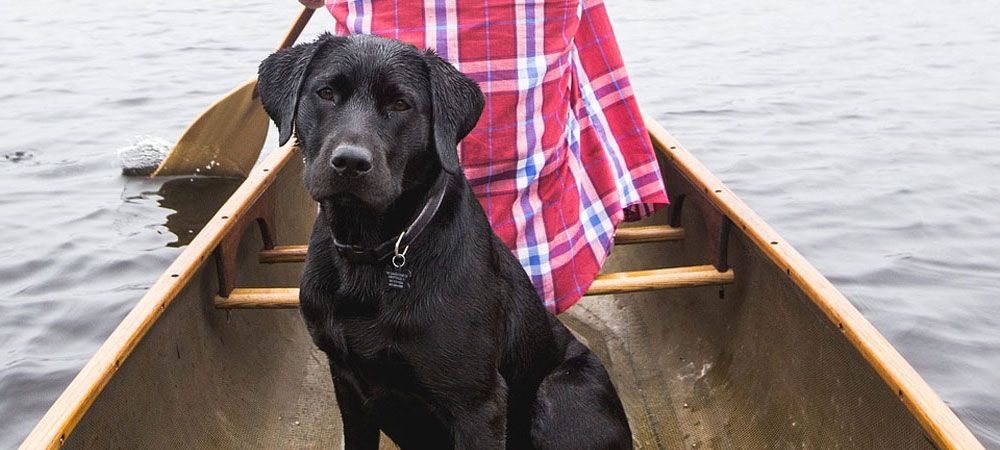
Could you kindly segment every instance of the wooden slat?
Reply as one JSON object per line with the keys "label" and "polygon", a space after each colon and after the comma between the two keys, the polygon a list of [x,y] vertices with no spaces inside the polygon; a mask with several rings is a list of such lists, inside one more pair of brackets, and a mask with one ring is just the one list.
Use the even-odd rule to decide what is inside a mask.
{"label": "wooden slat", "polygon": [[307,250],[307,245],[289,245],[285,246],[276,246],[272,249],[262,250],[259,255],[259,262],[268,264],[277,263],[292,263],[305,261]]}
{"label": "wooden slat", "polygon": [[[681,240],[685,237],[683,228],[673,227],[666,225],[654,225],[652,226],[639,226],[619,228],[615,235],[615,245],[624,245]],[[286,246],[277,246],[272,249],[262,250],[259,256],[260,263],[270,264],[275,263],[289,263],[304,262],[307,251],[307,245],[288,245]]]}
{"label": "wooden slat", "polygon": [[650,226],[621,227],[615,232],[614,240],[615,245],[624,245],[657,242],[682,240],[684,237],[684,232],[683,228],[666,225],[654,225]]}
{"label": "wooden slat", "polygon": [[[734,281],[734,271],[719,272],[711,265],[682,267],[626,272],[603,274],[597,277],[585,295],[591,296],[690,287],[728,284]],[[227,297],[215,296],[215,308],[226,309],[275,309],[298,308],[299,288],[237,288]]]}
{"label": "wooden slat", "polygon": [[731,269],[721,273],[711,265],[683,267],[613,273],[598,275],[585,295],[601,295],[689,287],[728,284],[734,282],[734,275]]}
{"label": "wooden slat", "polygon": [[216,296],[214,303],[216,308],[225,309],[280,309],[297,308],[299,303],[299,288],[237,288],[227,297]]}
{"label": "wooden slat", "polygon": [[734,230],[740,230],[777,265],[785,270],[790,278],[835,325],[842,329],[847,339],[871,365],[914,416],[939,448],[952,449],[982,449],[982,445],[950,409],[901,355],[827,279],[692,155],[651,116],[643,114],[644,121],[655,147],[669,159],[670,163],[696,186],[703,188],[707,198],[733,221]]}

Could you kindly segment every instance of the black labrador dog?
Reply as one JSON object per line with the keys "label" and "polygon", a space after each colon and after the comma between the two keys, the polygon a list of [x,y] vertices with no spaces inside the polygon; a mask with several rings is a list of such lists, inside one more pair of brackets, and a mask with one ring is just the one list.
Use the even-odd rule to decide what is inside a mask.
{"label": "black labrador dog", "polygon": [[301,311],[315,344],[328,355],[348,449],[377,449],[380,429],[403,448],[497,448],[608,449],[631,448],[631,434],[621,402],[601,362],[544,308],[521,265],[493,232],[459,165],[456,145],[476,125],[485,101],[477,84],[433,53],[393,40],[369,36],[336,37],[326,33],[313,42],[276,52],[260,64],[258,87],[264,107],[278,127],[282,145],[295,133],[305,159],[304,181],[310,195],[320,204],[320,213],[314,225],[301,284]]}

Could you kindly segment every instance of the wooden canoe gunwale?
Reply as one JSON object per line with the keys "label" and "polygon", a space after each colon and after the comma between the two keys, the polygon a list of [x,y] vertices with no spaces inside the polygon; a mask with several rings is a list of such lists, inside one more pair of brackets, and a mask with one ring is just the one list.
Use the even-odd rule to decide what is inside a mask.
{"label": "wooden canoe gunwale", "polygon": [[654,145],[695,188],[702,187],[705,198],[737,227],[774,263],[783,269],[788,276],[845,336],[850,344],[855,347],[912,414],[937,447],[949,449],[984,448],[981,444],[955,414],[902,356],[849,301],[842,293],[758,215],[729,189],[689,152],[652,117],[644,112],[643,119]]}
{"label": "wooden canoe gunwale", "polygon": [[[707,202],[756,246],[794,282],[829,320],[842,331],[847,340],[869,364],[906,407],[937,446],[943,448],[979,448],[983,447],[909,364],[836,288],[701,164],[648,115],[643,117],[655,145],[692,187],[704,193],[699,200]],[[255,203],[274,182],[277,174],[295,154],[294,147],[288,145],[274,151],[258,166],[187,247],[152,286],[64,391],[23,443],[21,448],[58,448],[78,423],[125,359],[129,356],[166,308],[206,262],[225,237],[234,231]]]}
{"label": "wooden canoe gunwale", "polygon": [[235,228],[258,199],[275,180],[277,175],[297,152],[293,141],[269,154],[250,174],[199,233],[155,282],[79,372],[25,439],[20,448],[24,449],[45,448],[59,448],[124,361],[161,315],[202,266],[211,259],[212,253],[227,234]]}

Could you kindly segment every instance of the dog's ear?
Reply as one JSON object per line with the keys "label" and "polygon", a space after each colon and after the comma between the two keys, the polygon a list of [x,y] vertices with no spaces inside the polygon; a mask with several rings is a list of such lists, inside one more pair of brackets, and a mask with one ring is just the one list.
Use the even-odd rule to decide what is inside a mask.
{"label": "dog's ear", "polygon": [[443,169],[448,172],[454,174],[460,170],[456,145],[476,126],[484,106],[484,96],[477,83],[459,71],[449,63],[441,58],[431,49],[424,53],[429,72],[432,98],[432,110],[435,148]]}
{"label": "dog's ear", "polygon": [[328,33],[309,43],[301,44],[277,51],[261,62],[258,73],[257,88],[265,110],[278,127],[279,133],[279,145],[284,145],[292,135],[294,122],[303,83],[312,61],[322,48],[332,41],[345,38],[332,36]]}

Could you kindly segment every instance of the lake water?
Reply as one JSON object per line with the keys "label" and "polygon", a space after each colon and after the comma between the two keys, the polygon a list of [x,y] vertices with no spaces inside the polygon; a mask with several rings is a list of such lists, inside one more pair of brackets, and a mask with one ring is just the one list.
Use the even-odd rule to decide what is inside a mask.
{"label": "lake water", "polygon": [[[992,0],[847,0],[826,4],[785,0],[614,0],[609,7],[640,103],[834,282],[915,367],[988,447],[1000,447],[1000,164],[1000,4]],[[202,108],[255,73],[257,63],[278,43],[298,8],[293,0],[276,1],[64,2],[57,4],[0,0],[0,131],[0,231],[0,448],[15,447],[125,314],[235,185],[224,181],[153,181],[120,176],[114,151],[144,134],[174,139]],[[305,33],[309,37],[332,25],[328,13],[320,12]]]}

